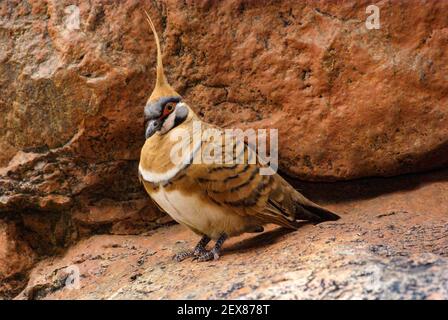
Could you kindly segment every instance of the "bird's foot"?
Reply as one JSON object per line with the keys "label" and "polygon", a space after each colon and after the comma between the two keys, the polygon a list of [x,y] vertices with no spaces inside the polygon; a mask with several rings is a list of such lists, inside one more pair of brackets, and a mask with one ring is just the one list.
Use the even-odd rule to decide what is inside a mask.
{"label": "bird's foot", "polygon": [[188,251],[183,251],[178,253],[173,256],[173,260],[177,261],[175,262],[180,262],[186,259],[194,256],[194,252],[191,250],[186,250]]}
{"label": "bird's foot", "polygon": [[193,258],[194,260],[208,253],[208,252],[205,248],[201,247],[197,247],[193,250],[189,250],[183,251],[178,253],[173,256],[173,260],[180,262],[188,258],[194,257]]}
{"label": "bird's foot", "polygon": [[175,255],[174,254],[173,260],[180,262],[188,258],[193,257],[195,258],[200,256],[207,252],[208,251],[204,248],[210,240],[210,238],[206,236],[203,236],[199,242],[194,249],[195,250],[189,250],[180,252]]}
{"label": "bird's foot", "polygon": [[212,249],[213,250],[203,252],[203,253],[194,257],[193,260],[195,260],[199,262],[203,262],[215,260],[218,260],[220,256],[219,257],[219,253],[216,250]]}
{"label": "bird's foot", "polygon": [[214,260],[218,260],[220,256],[219,255],[222,246],[225,240],[227,239],[227,235],[223,233],[218,239],[216,242],[214,247],[210,251],[204,250],[201,254],[194,257],[194,260],[197,260],[198,262],[202,262]]}

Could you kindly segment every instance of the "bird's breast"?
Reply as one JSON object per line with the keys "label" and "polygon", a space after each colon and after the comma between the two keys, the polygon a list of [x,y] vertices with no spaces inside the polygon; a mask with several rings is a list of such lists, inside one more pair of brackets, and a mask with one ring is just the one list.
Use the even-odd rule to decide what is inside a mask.
{"label": "bird's breast", "polygon": [[179,142],[178,136],[182,133],[183,128],[175,128],[165,135],[156,134],[152,137],[146,140],[141,152],[139,167],[139,173],[144,180],[155,184],[166,183],[170,181],[185,170],[193,161],[194,157],[199,156],[201,148],[201,140],[193,142],[189,139],[184,139]]}
{"label": "bird's breast", "polygon": [[149,193],[154,201],[176,221],[187,226],[198,233],[207,235],[215,240],[224,232],[230,235],[235,235],[244,232],[247,228],[247,219],[233,213],[224,207],[222,207],[210,201],[206,201],[195,194],[188,195],[184,192],[176,190],[169,190],[161,186]]}

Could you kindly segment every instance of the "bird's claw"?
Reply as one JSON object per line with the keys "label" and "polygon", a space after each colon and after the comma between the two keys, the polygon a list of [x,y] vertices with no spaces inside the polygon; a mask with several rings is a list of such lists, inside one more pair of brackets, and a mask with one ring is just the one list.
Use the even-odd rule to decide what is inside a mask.
{"label": "bird's claw", "polygon": [[199,260],[197,259],[208,252],[206,249],[197,248],[194,250],[183,251],[178,253],[173,256],[173,260],[177,261],[175,262],[180,262],[188,258],[193,257],[193,260]]}
{"label": "bird's claw", "polygon": [[178,253],[173,256],[173,260],[180,262],[190,257],[194,256],[194,252],[192,251],[183,251]]}
{"label": "bird's claw", "polygon": [[178,253],[172,258],[178,262],[179,262],[191,257],[192,257],[194,261],[202,262],[214,260],[218,260],[220,256],[219,255],[220,250],[223,243],[226,239],[227,235],[223,233],[216,242],[214,247],[210,251],[206,250],[206,246],[210,239],[210,237],[204,236],[195,248],[194,250],[186,251]]}
{"label": "bird's claw", "polygon": [[206,251],[201,254],[194,257],[193,260],[193,261],[204,262],[208,261],[217,260],[219,259],[219,254],[217,253],[212,250],[210,251]]}

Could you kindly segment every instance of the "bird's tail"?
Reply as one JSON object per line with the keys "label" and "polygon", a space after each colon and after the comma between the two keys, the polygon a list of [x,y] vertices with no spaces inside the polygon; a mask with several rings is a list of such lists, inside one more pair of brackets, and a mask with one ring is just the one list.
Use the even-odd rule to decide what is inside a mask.
{"label": "bird's tail", "polygon": [[335,213],[327,209],[320,206],[306,198],[298,192],[296,192],[295,197],[295,204],[296,204],[295,208],[296,218],[298,219],[311,221],[315,222],[332,221],[338,220],[340,217]]}
{"label": "bird's tail", "polygon": [[308,199],[295,189],[285,180],[280,175],[274,175],[275,187],[272,189],[269,200],[269,209],[275,213],[276,220],[275,223],[288,227],[293,227],[295,229],[297,220],[304,220],[318,223],[325,221],[331,221],[338,220],[340,217],[335,213],[327,209],[322,207]]}

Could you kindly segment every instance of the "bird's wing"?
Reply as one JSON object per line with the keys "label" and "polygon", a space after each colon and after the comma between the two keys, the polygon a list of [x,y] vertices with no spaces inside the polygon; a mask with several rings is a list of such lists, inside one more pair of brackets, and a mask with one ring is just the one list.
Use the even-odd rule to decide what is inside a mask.
{"label": "bird's wing", "polygon": [[[301,206],[302,203],[312,207],[313,203],[305,198],[277,174],[269,175],[260,174],[262,168],[268,167],[258,156],[255,150],[243,141],[236,139],[213,139],[202,140],[202,155],[215,155],[209,150],[215,150],[223,159],[222,163],[210,162],[205,164],[203,159],[197,164],[191,165],[185,173],[194,180],[200,190],[208,199],[221,206],[226,207],[233,212],[240,215],[251,216],[260,220],[265,223],[275,223],[287,227],[297,227],[296,219],[317,221],[319,217],[309,212],[306,208]],[[219,131],[224,135],[222,129],[212,128]],[[218,143],[221,147],[215,148]]]}

